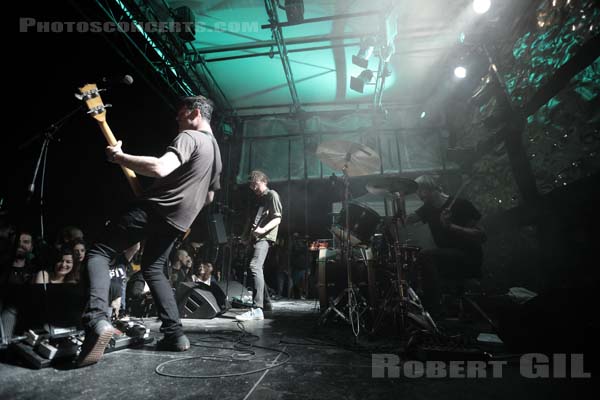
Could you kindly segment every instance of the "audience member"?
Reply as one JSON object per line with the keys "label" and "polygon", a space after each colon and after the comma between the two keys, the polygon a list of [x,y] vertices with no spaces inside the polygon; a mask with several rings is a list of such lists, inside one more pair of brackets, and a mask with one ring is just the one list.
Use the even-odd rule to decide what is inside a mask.
{"label": "audience member", "polygon": [[45,284],[50,283],[54,284],[71,283],[78,283],[78,273],[75,272],[73,250],[70,246],[64,246],[61,251],[51,272],[48,272],[44,270],[39,271],[34,279],[34,283],[39,284]]}

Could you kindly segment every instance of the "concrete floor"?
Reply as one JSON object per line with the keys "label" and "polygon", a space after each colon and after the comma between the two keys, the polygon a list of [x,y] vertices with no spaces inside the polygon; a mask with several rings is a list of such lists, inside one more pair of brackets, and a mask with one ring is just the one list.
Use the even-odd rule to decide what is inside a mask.
{"label": "concrete floor", "polygon": [[[273,312],[267,313],[265,320],[243,323],[244,332],[233,317],[242,310],[233,309],[222,317],[209,320],[183,320],[184,328],[193,346],[187,353],[168,353],[154,351],[152,343],[140,349],[125,349],[106,354],[98,364],[83,369],[72,369],[68,364],[35,370],[10,362],[0,363],[0,399],[170,399],[376,399],[424,399],[428,398],[461,399],[487,399],[578,398],[591,397],[590,388],[594,379],[566,379],[562,378],[534,379],[522,377],[517,364],[503,365],[501,378],[494,378],[488,366],[486,378],[465,378],[464,369],[458,378],[415,377],[375,378],[372,366],[373,354],[397,354],[403,345],[399,338],[383,333],[370,339],[363,333],[356,343],[349,325],[331,320],[319,328],[316,323],[319,315],[318,304],[313,301],[275,301]],[[159,337],[159,322],[146,320],[144,324],[151,329],[153,336]],[[502,353],[501,347],[494,345],[498,355]],[[479,329],[470,325],[471,331]],[[236,376],[216,377],[227,374]]]}

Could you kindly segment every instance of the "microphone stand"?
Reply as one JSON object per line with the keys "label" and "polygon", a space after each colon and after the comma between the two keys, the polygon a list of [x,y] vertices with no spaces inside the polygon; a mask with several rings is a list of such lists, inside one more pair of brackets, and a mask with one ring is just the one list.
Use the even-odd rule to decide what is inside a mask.
{"label": "microphone stand", "polygon": [[18,150],[22,150],[26,148],[39,138],[43,136],[43,140],[41,148],[36,164],[31,182],[28,187],[28,194],[26,202],[28,204],[30,203],[35,192],[35,185],[41,166],[40,198],[39,202],[40,210],[40,235],[42,242],[45,241],[44,222],[44,213],[43,209],[44,205],[44,186],[47,167],[47,158],[49,145],[52,140],[61,141],[57,136],[58,131],[64,124],[68,120],[81,110],[83,106],[79,106],[55,122],[51,124],[39,134],[35,135],[21,144],[18,148]]}

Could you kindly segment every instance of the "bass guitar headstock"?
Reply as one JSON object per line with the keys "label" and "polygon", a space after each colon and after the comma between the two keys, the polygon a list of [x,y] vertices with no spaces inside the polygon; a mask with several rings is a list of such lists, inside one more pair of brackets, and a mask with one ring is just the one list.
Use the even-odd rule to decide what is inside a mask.
{"label": "bass guitar headstock", "polygon": [[111,104],[104,104],[99,92],[106,90],[104,89],[99,89],[95,83],[87,84],[79,88],[79,93],[74,94],[76,98],[85,102],[88,108],[88,113],[95,119],[100,122],[106,122],[106,108],[111,107]]}

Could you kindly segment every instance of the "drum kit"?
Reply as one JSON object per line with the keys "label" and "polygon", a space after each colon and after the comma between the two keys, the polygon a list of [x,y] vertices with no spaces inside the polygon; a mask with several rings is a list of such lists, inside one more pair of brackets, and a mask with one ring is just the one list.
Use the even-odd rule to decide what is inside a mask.
{"label": "drum kit", "polygon": [[[324,255],[319,257],[318,284],[321,313],[319,323],[323,325],[330,317],[338,317],[351,325],[354,334],[357,338],[362,328],[373,334],[377,333],[387,321],[392,321],[402,334],[409,335],[417,331],[438,332],[437,326],[423,306],[413,286],[418,284],[415,274],[417,258],[420,248],[402,242],[401,238],[406,219],[405,196],[417,192],[417,184],[412,180],[396,176],[379,176],[369,180],[366,186],[367,191],[374,195],[390,199],[392,203],[392,217],[385,234],[377,233],[383,219],[377,212],[365,204],[350,199],[350,177],[379,174],[381,166],[379,155],[372,149],[364,145],[347,141],[332,141],[319,144],[316,154],[319,159],[334,170],[341,171],[344,185],[342,208],[330,230],[340,244],[341,263],[335,272],[328,269],[327,250],[322,242],[311,244]],[[340,276],[341,272],[345,275],[345,286],[332,293],[329,274]],[[377,241],[387,241],[389,257],[383,257],[382,252],[371,252]],[[382,275],[377,269],[385,269]]]}

